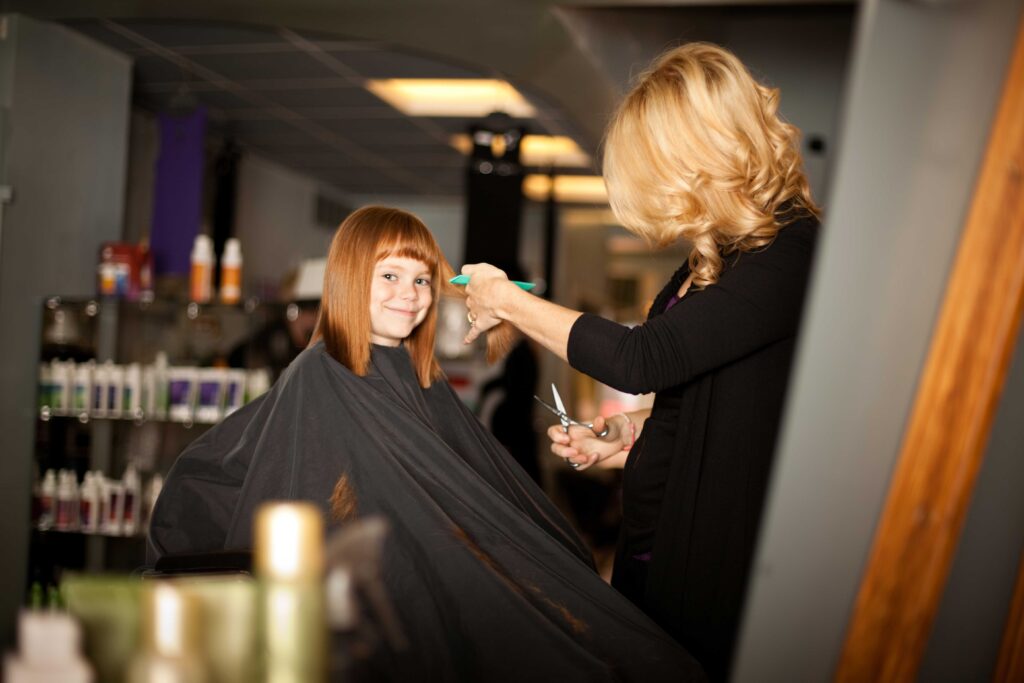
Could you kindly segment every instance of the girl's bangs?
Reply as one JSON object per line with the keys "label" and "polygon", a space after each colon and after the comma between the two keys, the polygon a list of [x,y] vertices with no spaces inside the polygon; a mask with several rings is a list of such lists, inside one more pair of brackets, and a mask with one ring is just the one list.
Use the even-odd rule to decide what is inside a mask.
{"label": "girl's bangs", "polygon": [[423,235],[420,230],[414,230],[411,235],[407,230],[405,234],[394,233],[381,240],[377,250],[376,261],[392,256],[414,259],[425,264],[433,271],[437,269],[439,260],[439,249],[430,235]]}

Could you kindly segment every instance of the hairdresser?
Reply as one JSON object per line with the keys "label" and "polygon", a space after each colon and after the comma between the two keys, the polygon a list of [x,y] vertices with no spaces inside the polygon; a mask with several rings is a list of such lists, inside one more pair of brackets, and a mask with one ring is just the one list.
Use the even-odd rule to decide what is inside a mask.
{"label": "hairdresser", "polygon": [[652,409],[594,419],[594,431],[574,425],[566,435],[558,425],[549,430],[552,452],[579,470],[623,457],[623,521],[611,583],[651,616],[699,660],[713,680],[727,680],[789,376],[818,225],[818,212],[803,171],[798,130],[780,119],[778,91],[757,83],[736,56],[714,45],[693,42],[658,57],[625,98],[606,130],[603,170],[611,207],[622,225],[656,245],[685,244],[689,255],[653,302],[645,323],[632,328],[565,308],[520,291],[501,271],[487,264],[467,265],[470,327],[467,341],[505,320],[585,374],[612,387],[634,394],[656,392]]}

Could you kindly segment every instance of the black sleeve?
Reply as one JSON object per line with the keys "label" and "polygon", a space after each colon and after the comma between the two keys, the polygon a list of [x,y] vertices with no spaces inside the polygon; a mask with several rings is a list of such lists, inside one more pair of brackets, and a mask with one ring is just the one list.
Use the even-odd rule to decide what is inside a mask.
{"label": "black sleeve", "polygon": [[582,315],[571,328],[568,346],[568,360],[574,368],[618,390],[636,394],[657,391],[680,384],[795,334],[798,326],[814,243],[814,228],[799,229],[793,226],[781,231],[775,241],[763,251],[740,254],[737,264],[726,270],[716,284],[685,298],[663,314],[656,316],[632,329],[590,314]]}

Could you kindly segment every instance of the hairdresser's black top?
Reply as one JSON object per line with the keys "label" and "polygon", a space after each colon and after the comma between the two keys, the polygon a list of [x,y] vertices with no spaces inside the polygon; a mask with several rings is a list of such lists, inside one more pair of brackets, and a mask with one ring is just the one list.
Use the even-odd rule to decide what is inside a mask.
{"label": "hairdresser's black top", "polygon": [[[613,387],[631,393],[657,392],[652,412],[626,463],[623,487],[623,526],[613,585],[618,585],[698,658],[713,679],[725,679],[754,546],[789,374],[817,229],[817,221],[807,217],[782,229],[770,246],[754,252],[729,255],[719,281],[703,290],[690,289],[678,303],[665,308],[690,273],[686,263],[678,270],[653,303],[646,323],[630,329],[592,315],[583,315],[572,327],[567,350],[571,366]],[[637,571],[648,578],[636,586]]]}
{"label": "hairdresser's black top", "polygon": [[401,652],[379,647],[370,669],[372,680],[487,681],[679,681],[704,680],[692,658],[631,603],[600,579],[580,538],[542,492],[465,407],[444,380],[422,390],[405,348],[373,347],[371,373],[359,378],[332,358],[320,342],[302,353],[268,392],[198,439],[177,459],[156,505],[149,535],[152,556],[251,547],[253,512],[261,502],[274,499],[304,499],[318,503],[329,516],[329,501],[341,476],[347,477],[346,499],[358,517],[378,514],[386,519],[391,529],[384,551],[382,577],[411,647]]}

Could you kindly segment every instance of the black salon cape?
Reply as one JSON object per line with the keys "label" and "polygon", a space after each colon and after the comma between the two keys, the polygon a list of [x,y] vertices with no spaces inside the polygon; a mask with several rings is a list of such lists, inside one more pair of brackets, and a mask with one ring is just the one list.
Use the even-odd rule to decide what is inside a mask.
{"label": "black salon cape", "polygon": [[318,503],[329,520],[329,499],[340,475],[346,474],[356,495],[358,516],[383,515],[392,530],[385,548],[383,579],[412,647],[387,657],[384,677],[407,680],[522,681],[681,681],[704,680],[697,663],[645,615],[598,577],[586,546],[554,506],[442,380],[422,390],[405,349],[373,346],[371,372],[364,378],[355,375],[327,354],[321,341],[298,356],[268,393],[244,407],[188,447],[174,464],[155,507],[150,530],[151,561],[165,554],[252,548],[252,514],[266,500],[297,499]]}

